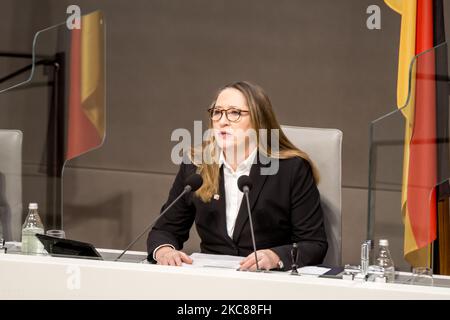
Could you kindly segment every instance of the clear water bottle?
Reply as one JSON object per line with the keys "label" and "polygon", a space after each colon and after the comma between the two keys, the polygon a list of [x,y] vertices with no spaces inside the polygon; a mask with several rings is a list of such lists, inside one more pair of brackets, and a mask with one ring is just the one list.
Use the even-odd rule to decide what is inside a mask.
{"label": "clear water bottle", "polygon": [[44,234],[44,227],[38,213],[38,207],[37,203],[29,203],[29,211],[22,228],[22,244],[21,249],[22,253],[29,254],[44,254],[45,250],[43,245],[35,235],[36,234]]}
{"label": "clear water bottle", "polygon": [[395,270],[394,263],[391,257],[391,255],[389,249],[389,243],[387,239],[380,239],[379,242],[379,248],[377,257],[376,262],[377,268],[378,266],[379,271],[383,272],[385,281],[387,282],[394,282],[395,276]]}

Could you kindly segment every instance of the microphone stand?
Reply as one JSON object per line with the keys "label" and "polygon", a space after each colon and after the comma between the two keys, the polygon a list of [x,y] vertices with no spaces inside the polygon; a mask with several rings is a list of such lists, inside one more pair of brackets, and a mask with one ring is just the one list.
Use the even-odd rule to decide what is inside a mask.
{"label": "microphone stand", "polygon": [[243,189],[246,200],[248,211],[250,227],[251,231],[252,241],[254,252],[256,263],[257,272],[258,271],[260,271],[257,254],[254,232],[250,206],[249,197],[248,192],[249,194],[249,188],[248,186],[244,186]]}
{"label": "microphone stand", "polygon": [[184,189],[182,193],[173,201],[171,202],[169,206],[164,209],[159,216],[155,219],[146,227],[144,231],[135,238],[114,261],[118,261],[138,240],[146,233],[147,233],[149,229],[153,227],[156,222],[176,203],[179,199],[187,193],[189,193],[192,189],[191,185],[187,185]]}

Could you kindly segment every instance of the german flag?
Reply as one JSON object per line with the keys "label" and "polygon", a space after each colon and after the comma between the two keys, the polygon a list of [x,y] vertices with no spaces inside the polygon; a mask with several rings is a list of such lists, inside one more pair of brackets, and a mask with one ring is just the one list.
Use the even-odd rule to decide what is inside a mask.
{"label": "german flag", "polygon": [[[405,228],[404,237],[404,251],[405,259],[413,266],[431,266],[432,255],[430,249],[437,236],[437,200],[436,185],[444,175],[448,175],[448,166],[449,162],[448,153],[448,99],[446,104],[441,98],[444,93],[442,85],[442,57],[437,55],[444,47],[434,50],[435,46],[445,42],[443,18],[443,5],[442,0],[384,0],[390,7],[401,15],[402,19],[399,52],[399,62],[397,92],[397,106],[402,109],[406,121],[402,189],[402,210]],[[415,63],[410,65],[416,55]]]}
{"label": "german flag", "polygon": [[105,107],[104,64],[104,30],[103,17],[101,12],[97,11],[81,17],[81,29],[75,29],[71,31],[70,67],[69,102],[67,142],[67,147],[65,160],[70,160],[101,145],[105,136]]}
{"label": "german flag", "polygon": [[97,11],[81,17],[81,29],[68,30],[65,24],[57,29],[57,45],[60,51],[56,52],[54,62],[55,70],[53,78],[52,95],[49,113],[46,148],[42,157],[44,166],[39,171],[47,173],[47,192],[46,225],[51,225],[55,228],[62,227],[61,215],[62,187],[62,182],[61,178],[64,165],[67,160],[73,159],[101,145],[105,136],[105,110],[104,27],[104,20],[101,12]]}

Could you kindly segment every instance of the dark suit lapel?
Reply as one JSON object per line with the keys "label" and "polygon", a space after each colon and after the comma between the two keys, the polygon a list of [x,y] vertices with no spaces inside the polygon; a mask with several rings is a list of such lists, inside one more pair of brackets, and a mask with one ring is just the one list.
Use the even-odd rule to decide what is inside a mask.
{"label": "dark suit lapel", "polygon": [[[249,193],[249,200],[251,209],[252,217],[254,217],[253,212],[256,202],[263,187],[267,177],[267,175],[261,175],[261,167],[267,166],[260,163],[259,158],[260,156],[258,151],[257,158],[258,156],[258,161],[252,165],[249,176],[253,184],[253,186]],[[236,221],[235,226],[233,233],[233,242],[237,243],[240,235],[244,226],[248,219],[248,214],[246,200],[244,195],[242,200]]]}

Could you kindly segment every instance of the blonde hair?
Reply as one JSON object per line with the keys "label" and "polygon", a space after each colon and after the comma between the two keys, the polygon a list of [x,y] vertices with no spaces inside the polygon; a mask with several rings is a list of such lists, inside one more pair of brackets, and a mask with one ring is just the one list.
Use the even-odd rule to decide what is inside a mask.
{"label": "blonde hair", "polygon": [[[249,109],[252,128],[257,132],[261,129],[267,129],[267,141],[261,141],[258,135],[258,149],[269,157],[283,159],[298,157],[302,158],[308,161],[311,167],[316,185],[319,181],[319,176],[318,171],[306,153],[293,145],[285,135],[281,129],[274,112],[269,98],[261,87],[246,81],[239,81],[227,85],[220,89],[211,105],[214,106],[218,95],[224,90],[228,88],[233,88],[238,90],[245,96]],[[219,192],[219,188],[220,166],[218,162],[218,146],[213,134],[199,147],[191,148],[189,156],[191,160],[197,167],[197,172],[203,177],[203,184],[201,188],[196,191],[196,195],[204,202],[209,202],[213,196]],[[272,151],[271,146],[271,134],[273,129],[278,130],[279,145],[278,152]],[[209,128],[212,129],[212,119],[209,123]]]}

